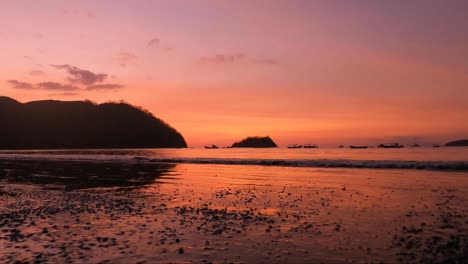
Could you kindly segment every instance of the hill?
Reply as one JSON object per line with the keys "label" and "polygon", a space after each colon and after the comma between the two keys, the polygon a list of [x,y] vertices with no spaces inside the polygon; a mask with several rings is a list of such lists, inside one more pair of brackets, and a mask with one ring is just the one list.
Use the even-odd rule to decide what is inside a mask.
{"label": "hill", "polygon": [[468,146],[468,139],[463,139],[465,140],[458,140],[449,142],[444,145],[446,146]]}
{"label": "hill", "polygon": [[113,103],[95,104],[89,101],[56,101],[52,100],[36,101],[22,104],[8,97],[0,97],[0,149],[53,149],[76,148],[185,148],[187,145],[182,135],[162,120],[155,117],[150,113],[126,103]]}
{"label": "hill", "polygon": [[239,142],[234,143],[231,148],[270,148],[277,147],[276,143],[269,137],[249,137]]}

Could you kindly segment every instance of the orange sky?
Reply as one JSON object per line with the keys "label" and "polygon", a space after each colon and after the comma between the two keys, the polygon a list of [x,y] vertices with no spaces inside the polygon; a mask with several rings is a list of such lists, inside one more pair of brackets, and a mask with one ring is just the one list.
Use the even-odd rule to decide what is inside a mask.
{"label": "orange sky", "polygon": [[210,144],[227,145],[246,136],[269,135],[281,145],[292,143],[313,143],[332,146],[339,144],[365,144],[383,141],[442,143],[447,140],[468,137],[468,36],[466,32],[468,5],[467,1],[313,1],[301,0],[217,1],[213,0],[137,1],[49,1],[0,1],[0,93],[23,102],[44,99],[75,100],[89,99],[98,102],[121,99],[146,108],[179,130],[191,146]]}

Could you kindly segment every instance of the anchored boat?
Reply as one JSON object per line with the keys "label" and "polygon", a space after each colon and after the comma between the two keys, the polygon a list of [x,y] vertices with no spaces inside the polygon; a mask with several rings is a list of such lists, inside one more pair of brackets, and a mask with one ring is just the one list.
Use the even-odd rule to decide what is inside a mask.
{"label": "anchored boat", "polygon": [[354,149],[366,149],[369,147],[367,146],[358,146],[350,145],[349,148]]}
{"label": "anchored boat", "polygon": [[302,148],[304,146],[296,144],[295,144],[291,144],[287,146],[287,148],[294,149],[298,148]]}
{"label": "anchored boat", "polygon": [[382,148],[404,148],[404,146],[399,144],[400,143],[394,143],[390,144],[381,144],[377,147]]}

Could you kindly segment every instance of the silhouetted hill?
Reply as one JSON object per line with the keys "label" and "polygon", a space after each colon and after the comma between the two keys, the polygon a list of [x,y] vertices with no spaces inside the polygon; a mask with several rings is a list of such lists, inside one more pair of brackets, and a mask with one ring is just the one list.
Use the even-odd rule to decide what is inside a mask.
{"label": "silhouetted hill", "polygon": [[106,103],[98,105],[88,101],[55,101],[51,100],[37,101],[22,104],[8,97],[0,97],[0,149],[40,149],[73,148],[182,148],[188,147],[182,135],[173,128],[148,112],[125,103]]}
{"label": "silhouetted hill", "polygon": [[463,139],[465,140],[458,140],[449,142],[444,145],[446,146],[468,146],[468,139]]}
{"label": "silhouetted hill", "polygon": [[231,148],[243,148],[241,147],[248,148],[268,148],[277,147],[277,146],[273,140],[269,137],[249,137],[239,142],[234,143]]}
{"label": "silhouetted hill", "polygon": [[11,105],[20,104],[19,102],[11,98],[3,96],[0,96],[0,107],[6,105]]}

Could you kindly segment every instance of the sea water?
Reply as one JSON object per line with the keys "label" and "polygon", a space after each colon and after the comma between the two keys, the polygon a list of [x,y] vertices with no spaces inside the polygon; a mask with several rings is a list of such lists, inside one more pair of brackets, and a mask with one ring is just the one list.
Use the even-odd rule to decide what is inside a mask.
{"label": "sea water", "polygon": [[176,163],[241,165],[253,165],[283,167],[319,167],[342,168],[408,169],[442,170],[455,171],[468,171],[468,147],[445,147],[441,148],[411,148],[389,149],[376,148],[362,149],[332,148],[302,149],[274,148],[266,149],[244,148],[209,149],[196,148],[178,149],[98,149],[66,150],[28,150],[0,151],[0,158],[7,159],[89,160],[102,161],[135,162],[153,162]]}

